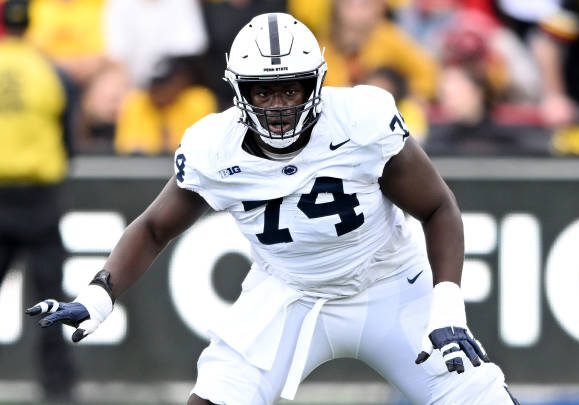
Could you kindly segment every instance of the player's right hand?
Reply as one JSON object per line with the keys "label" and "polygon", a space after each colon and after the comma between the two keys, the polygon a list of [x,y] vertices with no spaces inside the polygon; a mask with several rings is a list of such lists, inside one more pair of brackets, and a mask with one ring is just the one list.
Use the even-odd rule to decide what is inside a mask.
{"label": "player's right hand", "polygon": [[60,302],[53,299],[49,299],[42,301],[30,308],[26,309],[26,314],[33,316],[41,314],[50,314],[39,320],[39,325],[44,328],[60,323],[74,327],[76,329],[72,336],[72,342],[78,342],[96,330],[98,327],[112,311],[113,307],[113,303],[109,295],[105,289],[98,285],[91,284],[85,288],[73,302]]}

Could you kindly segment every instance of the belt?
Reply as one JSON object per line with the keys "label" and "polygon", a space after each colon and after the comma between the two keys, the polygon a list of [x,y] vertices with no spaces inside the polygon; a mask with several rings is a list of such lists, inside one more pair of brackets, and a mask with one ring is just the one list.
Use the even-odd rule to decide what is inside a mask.
{"label": "belt", "polygon": [[294,399],[298,387],[301,381],[308,356],[314,331],[321,308],[329,300],[325,298],[320,298],[315,303],[312,309],[305,316],[301,326],[293,356],[287,378],[281,394],[282,398],[290,400]]}

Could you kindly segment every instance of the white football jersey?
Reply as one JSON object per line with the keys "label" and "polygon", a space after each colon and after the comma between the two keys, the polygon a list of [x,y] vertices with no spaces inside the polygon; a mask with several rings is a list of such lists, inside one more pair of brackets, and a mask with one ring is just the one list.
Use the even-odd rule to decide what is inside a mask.
{"label": "white football jersey", "polygon": [[187,130],[175,155],[175,170],[178,186],[198,193],[216,210],[226,210],[232,214],[240,230],[251,243],[253,260],[260,269],[283,280],[293,287],[309,295],[331,298],[355,294],[373,282],[399,272],[416,263],[422,263],[421,251],[414,245],[401,210],[384,197],[378,185],[378,180],[387,161],[402,149],[408,133],[391,94],[374,86],[357,86],[353,88],[325,87],[322,92],[323,110],[304,149],[289,161],[274,161],[254,156],[243,150],[242,145],[247,127],[241,123],[238,109],[233,107],[221,113],[207,116]]}

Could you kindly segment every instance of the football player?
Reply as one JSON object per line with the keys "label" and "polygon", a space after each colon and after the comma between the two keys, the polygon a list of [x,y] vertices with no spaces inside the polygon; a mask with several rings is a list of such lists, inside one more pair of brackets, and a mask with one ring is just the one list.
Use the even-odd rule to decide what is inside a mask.
{"label": "football player", "polygon": [[[93,281],[69,304],[48,299],[27,310],[29,314],[50,313],[39,322],[44,327],[60,322],[75,326],[74,342],[92,333],[111,311],[116,298],[139,278],[170,240],[182,233],[202,215],[207,204],[214,210],[228,210],[251,245],[253,265],[244,282],[240,297],[210,331],[211,343],[198,358],[198,378],[187,403],[240,405],[273,404],[280,396],[292,400],[300,382],[317,366],[336,357],[359,358],[400,389],[411,401],[421,404],[513,404],[500,369],[490,359],[468,328],[460,285],[464,248],[461,216],[454,197],[416,141],[412,139],[390,93],[375,87],[322,88],[326,67],[318,42],[305,25],[285,13],[259,14],[239,31],[228,56],[225,78],[235,92],[234,106],[222,113],[209,115],[187,130],[175,155],[175,173],[151,205],[130,225]],[[426,257],[413,241],[405,222],[404,210],[422,221],[428,250]]]}

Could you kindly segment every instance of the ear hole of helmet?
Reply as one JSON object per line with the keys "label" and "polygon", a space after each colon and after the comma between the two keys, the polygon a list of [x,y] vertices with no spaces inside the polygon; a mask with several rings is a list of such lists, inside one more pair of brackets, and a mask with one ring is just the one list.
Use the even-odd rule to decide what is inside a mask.
{"label": "ear hole of helmet", "polygon": [[306,100],[308,100],[312,95],[314,91],[316,86],[317,78],[310,78],[308,79],[304,79],[300,81],[302,84],[304,88],[304,93],[306,96]]}
{"label": "ear hole of helmet", "polygon": [[239,86],[240,93],[245,100],[247,100],[247,102],[251,103],[250,92],[251,87],[255,82],[239,82],[238,86]]}

